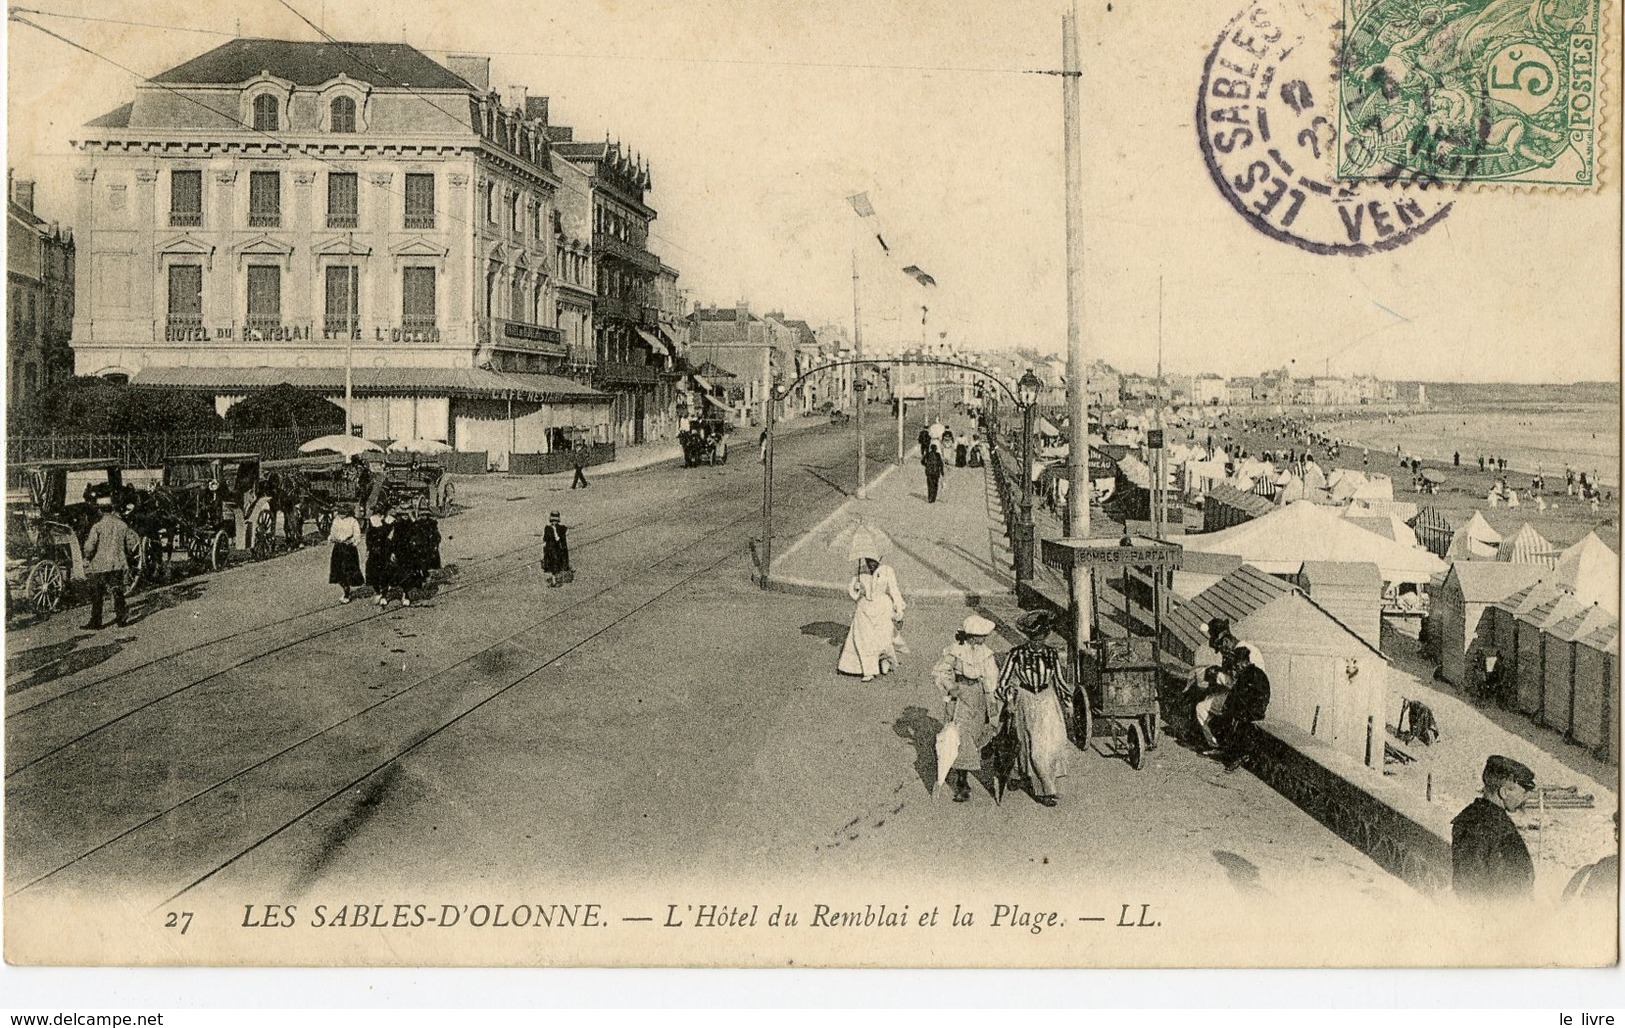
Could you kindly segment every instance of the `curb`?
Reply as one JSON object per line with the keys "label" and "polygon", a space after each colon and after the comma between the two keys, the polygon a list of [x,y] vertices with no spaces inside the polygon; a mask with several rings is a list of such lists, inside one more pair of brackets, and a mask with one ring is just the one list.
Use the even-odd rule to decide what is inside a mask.
{"label": "curb", "polygon": [[[844,501],[830,514],[804,533],[786,550],[774,562],[782,561],[798,551],[809,539],[821,532],[830,524],[855,504],[868,502],[853,496]],[[866,488],[871,489],[877,485],[893,471],[897,469],[898,465],[889,465],[885,470],[868,482]]]}
{"label": "curb", "polygon": [[[1013,599],[1014,593],[987,594],[945,590],[910,590],[907,596],[910,606],[945,607],[959,606],[980,607],[989,599],[1008,595]],[[826,582],[788,577],[774,574],[767,577],[766,584],[767,591],[789,594],[834,598],[850,602],[846,587]],[[759,575],[756,580],[762,581]]]}

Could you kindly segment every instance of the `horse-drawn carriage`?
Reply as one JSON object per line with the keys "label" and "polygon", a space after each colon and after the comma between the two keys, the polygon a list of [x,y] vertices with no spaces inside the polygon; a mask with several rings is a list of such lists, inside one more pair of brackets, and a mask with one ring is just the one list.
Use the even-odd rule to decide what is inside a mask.
{"label": "horse-drawn carriage", "polygon": [[366,503],[373,477],[366,464],[335,453],[328,453],[265,461],[261,466],[262,475],[272,489],[274,514],[281,515],[283,539],[291,547],[302,545],[305,522],[313,520],[318,533],[325,539],[337,513],[357,503]]}
{"label": "horse-drawn carriage", "polygon": [[714,466],[726,464],[728,449],[726,436],[731,427],[723,419],[693,420],[687,429],[679,434],[679,443],[682,449],[685,467],[691,467],[703,464]]}
{"label": "horse-drawn carriage", "polygon": [[252,540],[250,526],[252,513],[259,513],[256,492],[260,478],[260,455],[239,452],[172,456],[164,460],[161,481],[144,509],[133,515],[132,528],[158,545],[161,562],[156,566],[162,575],[176,552],[183,552],[197,567],[219,570],[226,566],[234,549],[249,549]]}
{"label": "horse-drawn carriage", "polygon": [[455,496],[455,485],[446,474],[443,464],[432,455],[401,451],[391,451],[383,455],[382,476],[382,496],[393,510],[403,510],[415,513],[426,513],[439,517],[450,513]]}
{"label": "horse-drawn carriage", "polygon": [[[12,467],[9,472],[18,487],[7,489],[7,596],[27,602],[37,613],[50,614],[68,604],[74,589],[87,578],[82,542],[97,517],[93,497],[98,491],[114,497],[115,504],[124,501],[123,464],[115,459],[86,459],[33,462]],[[80,498],[69,499],[69,475],[91,479]],[[145,540],[128,584],[133,588],[147,559]]]}

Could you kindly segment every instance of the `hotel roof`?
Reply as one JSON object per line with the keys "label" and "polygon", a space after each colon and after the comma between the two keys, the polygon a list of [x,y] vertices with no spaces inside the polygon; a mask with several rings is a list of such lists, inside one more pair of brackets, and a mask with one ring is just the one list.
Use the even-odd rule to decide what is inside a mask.
{"label": "hotel roof", "polygon": [[380,87],[474,91],[472,84],[410,45],[400,43],[320,42],[249,38],[233,40],[156,76],[151,81],[158,84],[238,84],[265,72],[300,86],[322,85],[342,75]]}

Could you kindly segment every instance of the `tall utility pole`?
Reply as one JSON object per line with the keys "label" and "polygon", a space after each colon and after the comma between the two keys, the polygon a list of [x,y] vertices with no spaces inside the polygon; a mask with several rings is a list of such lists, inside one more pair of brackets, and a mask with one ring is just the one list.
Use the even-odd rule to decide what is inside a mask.
{"label": "tall utility pole", "polygon": [[[1077,1],[1072,0],[1070,12],[1063,15],[1063,72],[1062,76],[1066,205],[1068,344],[1068,370],[1071,427],[1069,500],[1064,535],[1075,538],[1087,538],[1090,534],[1090,497],[1088,429],[1088,364],[1082,335],[1084,254],[1082,222],[1080,62],[1077,34]],[[1075,640],[1080,648],[1091,639],[1092,583],[1088,574],[1070,574],[1071,613]]]}
{"label": "tall utility pole", "polygon": [[858,459],[858,475],[856,495],[858,499],[867,499],[865,433],[865,408],[867,400],[867,384],[864,380],[863,351],[860,294],[860,280],[855,226],[852,253],[854,320],[854,344],[855,358],[859,362],[855,367],[856,421]]}

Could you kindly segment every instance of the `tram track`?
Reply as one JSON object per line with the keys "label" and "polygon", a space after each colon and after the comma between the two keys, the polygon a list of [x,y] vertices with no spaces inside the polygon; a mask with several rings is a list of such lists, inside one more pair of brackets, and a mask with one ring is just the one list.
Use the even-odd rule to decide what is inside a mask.
{"label": "tram track", "polygon": [[[400,743],[383,762],[365,766],[361,775],[343,780],[293,817],[272,825],[243,849],[225,855],[216,866],[185,884],[182,893],[201,884],[245,855],[472,713],[664,598],[738,555],[742,547],[728,535],[757,515],[750,500],[745,511],[665,551],[592,594],[524,624],[495,641],[421,677],[409,685],[304,734],[277,750],[185,791],[185,795],[150,812],[137,812],[131,824],[103,826],[99,837],[76,850],[45,861],[19,876],[26,879],[7,891],[9,896],[25,892],[105,856],[112,859],[134,845],[138,861],[150,856],[150,848],[135,846],[136,841],[154,836],[172,841],[187,834],[177,822],[188,821],[185,812],[194,812],[193,824],[213,825],[230,819],[232,797],[225,794],[274,792],[283,779],[272,773],[301,751],[321,750],[325,746],[345,750],[344,739],[361,748],[360,740],[400,732],[405,725],[424,725],[421,730],[396,740]],[[563,647],[548,646],[544,655],[533,651],[536,632],[604,602],[621,608],[614,594],[630,592],[637,598],[649,576],[669,576],[678,571],[675,582],[615,613],[605,623]],[[10,809],[40,809],[39,797],[22,798],[29,779],[48,791],[56,776],[42,773],[52,769],[44,768],[7,788]],[[793,509],[824,498],[823,483],[802,482],[789,498]],[[469,696],[448,718],[437,707],[435,684],[445,684],[449,692]],[[614,534],[623,534],[655,522],[671,522],[674,511],[666,506],[652,519],[626,526]],[[314,762],[318,768],[356,767],[357,754],[341,755],[339,759]],[[492,671],[516,662],[526,670],[499,682],[489,681]],[[72,747],[70,743],[29,763],[31,769]],[[725,541],[721,552],[712,559],[695,555],[715,546],[719,537]],[[308,643],[329,632],[324,630],[290,642],[284,649]],[[718,498],[707,496],[695,503],[716,509]],[[427,706],[435,717],[410,716],[415,709]],[[176,856],[191,865],[192,850]],[[79,736],[79,741],[108,726],[103,725]],[[484,685],[464,685],[462,677]],[[210,830],[203,828],[206,849]],[[608,532],[594,541],[601,542],[609,537]],[[683,570],[698,560],[698,568]]]}

